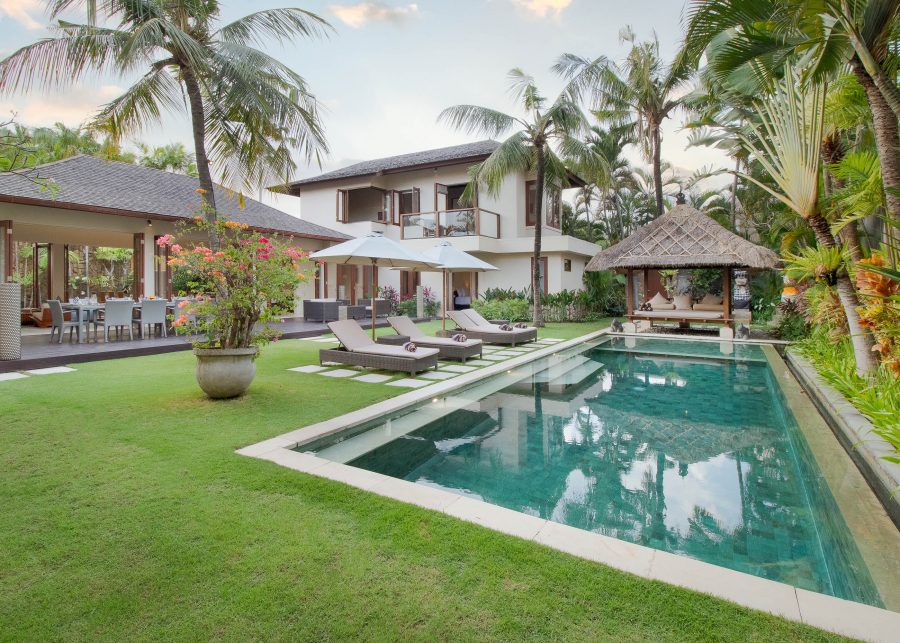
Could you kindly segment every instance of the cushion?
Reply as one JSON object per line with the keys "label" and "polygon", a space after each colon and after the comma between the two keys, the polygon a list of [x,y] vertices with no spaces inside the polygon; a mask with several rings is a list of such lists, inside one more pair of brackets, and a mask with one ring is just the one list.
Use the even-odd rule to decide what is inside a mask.
{"label": "cushion", "polygon": [[693,305],[693,310],[698,311],[704,311],[723,312],[723,304],[706,304],[701,302]]}
{"label": "cushion", "polygon": [[679,295],[675,296],[674,300],[675,310],[691,310],[693,303],[690,295],[684,294],[686,295]]}
{"label": "cushion", "polygon": [[699,303],[705,305],[716,305],[721,306],[723,302],[723,297],[715,295],[711,293],[707,293]]}
{"label": "cushion", "polygon": [[660,309],[660,306],[664,306],[670,304],[669,300],[660,293],[658,292],[648,301],[654,309]]}

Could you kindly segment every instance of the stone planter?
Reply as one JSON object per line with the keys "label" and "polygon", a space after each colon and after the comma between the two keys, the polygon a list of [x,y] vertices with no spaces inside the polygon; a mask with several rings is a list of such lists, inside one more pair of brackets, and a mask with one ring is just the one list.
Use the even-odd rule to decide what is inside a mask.
{"label": "stone planter", "polygon": [[195,348],[194,353],[197,358],[196,378],[200,387],[211,399],[224,399],[238,396],[247,391],[255,376],[256,370],[255,359],[259,351],[258,346],[247,348],[223,349],[207,349]]}

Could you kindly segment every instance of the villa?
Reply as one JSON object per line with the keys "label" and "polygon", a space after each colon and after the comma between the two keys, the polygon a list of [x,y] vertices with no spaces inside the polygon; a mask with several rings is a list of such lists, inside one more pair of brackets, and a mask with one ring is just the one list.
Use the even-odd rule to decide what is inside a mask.
{"label": "villa", "polygon": [[[159,248],[154,240],[176,231],[176,225],[197,213],[200,206],[196,178],[135,165],[81,155],[40,166],[28,175],[12,173],[0,174],[0,281],[23,280],[23,308],[40,307],[42,301],[58,297],[66,300],[73,296],[122,292],[132,297],[149,296],[172,297],[172,271],[166,264],[165,248]],[[221,215],[250,225],[254,229],[290,237],[294,243],[311,252],[348,238],[345,234],[293,216],[246,197],[242,207],[234,195],[217,189],[216,198]],[[92,275],[91,259],[98,247],[128,250],[124,267],[114,275]],[[311,281],[298,288],[297,301],[314,296],[315,285]]]}
{"label": "villa", "polygon": [[[301,198],[301,215],[304,221],[333,228],[354,238],[375,230],[420,252],[449,237],[453,245],[499,268],[491,273],[458,273],[452,274],[450,306],[465,305],[489,288],[529,289],[535,224],[535,178],[519,173],[508,176],[496,196],[480,189],[471,205],[463,202],[463,193],[469,181],[469,168],[487,158],[499,144],[490,140],[365,161],[290,184],[290,194]],[[585,265],[596,253],[597,245],[561,233],[561,194],[545,195],[541,267],[543,293],[580,289]],[[368,297],[371,279],[368,267],[331,265],[322,277],[320,296],[351,300]],[[413,296],[419,284],[431,288],[440,300],[442,293],[440,274],[378,268],[377,285],[391,285],[399,291],[402,300]],[[582,186],[581,178],[570,176],[570,187]]]}

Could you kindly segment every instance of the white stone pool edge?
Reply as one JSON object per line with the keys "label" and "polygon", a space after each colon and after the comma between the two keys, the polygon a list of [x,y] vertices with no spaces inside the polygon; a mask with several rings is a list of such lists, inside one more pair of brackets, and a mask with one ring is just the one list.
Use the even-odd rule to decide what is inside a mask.
{"label": "white stone pool edge", "polygon": [[[606,328],[587,335],[555,344],[494,365],[394,397],[356,411],[293,431],[237,450],[238,454],[269,461],[291,469],[351,485],[359,489],[435,511],[506,534],[533,541],[554,549],[649,579],[661,581],[728,600],[734,603],[840,634],[871,641],[893,641],[900,630],[900,613],[813,592],[751,575],[568,526],[441,490],[350,466],[292,450],[296,446],[470,385],[490,376],[609,334],[611,329]],[[630,336],[660,338],[660,335],[635,334]]]}

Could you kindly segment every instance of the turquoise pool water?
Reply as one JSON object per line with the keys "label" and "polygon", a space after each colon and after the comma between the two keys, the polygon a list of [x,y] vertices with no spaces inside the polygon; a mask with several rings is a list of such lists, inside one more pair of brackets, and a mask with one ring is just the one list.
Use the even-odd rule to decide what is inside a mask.
{"label": "turquoise pool water", "polygon": [[880,606],[880,598],[848,529],[787,406],[760,347],[702,342],[615,338],[522,367],[469,389],[350,431],[329,442],[301,447],[350,465],[450,491],[540,517],[816,591]]}

